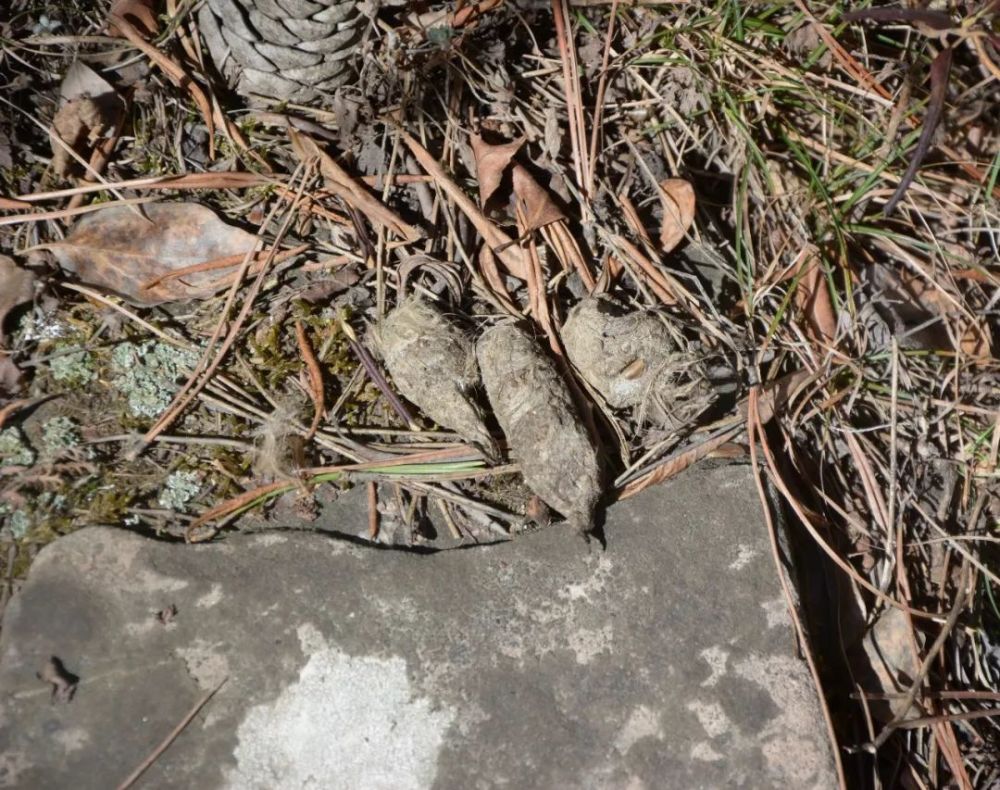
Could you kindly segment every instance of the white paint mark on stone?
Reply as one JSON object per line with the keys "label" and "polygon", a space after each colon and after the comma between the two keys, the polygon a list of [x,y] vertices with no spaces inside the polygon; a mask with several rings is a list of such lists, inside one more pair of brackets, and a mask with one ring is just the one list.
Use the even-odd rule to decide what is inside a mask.
{"label": "white paint mark on stone", "polygon": [[738,544],[737,549],[737,557],[727,566],[731,570],[738,571],[744,568],[755,558],[759,555],[759,551],[755,548],[746,544]]}
{"label": "white paint mark on stone", "polygon": [[289,540],[286,536],[273,532],[265,532],[254,536],[253,545],[267,547],[284,544]]}
{"label": "white paint mark on stone", "polygon": [[91,740],[90,734],[83,727],[72,727],[67,729],[55,732],[53,738],[63,749],[65,754],[70,754],[85,748],[90,744]]}
{"label": "white paint mark on stone", "polygon": [[707,741],[700,741],[692,746],[690,753],[690,759],[705,762],[717,762],[723,759],[723,755],[714,749],[711,743]]}
{"label": "white paint mark on stone", "polygon": [[725,675],[729,652],[724,649],[720,646],[713,646],[700,652],[700,657],[708,664],[710,672],[710,676],[700,684],[703,687],[713,687],[717,684],[719,679]]}
{"label": "white paint mark on stone", "polygon": [[759,685],[770,694],[779,712],[758,734],[768,773],[782,785],[803,788],[821,788],[833,783],[830,768],[830,757],[821,740],[803,738],[801,734],[814,733],[823,725],[816,713],[815,691],[802,672],[801,662],[787,655],[772,655],[763,657],[750,657],[733,666],[737,675]]}
{"label": "white paint mark on stone", "polygon": [[308,661],[300,670],[298,680],[290,684],[274,701],[253,707],[238,728],[239,744],[235,751],[236,767],[227,774],[227,787],[237,790],[269,789],[274,787],[385,790],[421,790],[432,787],[445,735],[457,715],[453,709],[434,706],[428,698],[416,697],[408,678],[406,662],[398,657],[351,656],[326,643],[314,626],[299,627],[299,638]]}
{"label": "white paint mark on stone", "polygon": [[768,629],[783,626],[791,626],[791,620],[789,616],[787,604],[783,596],[770,601],[764,602],[760,604],[764,611]]}
{"label": "white paint mark on stone", "polygon": [[705,732],[710,738],[715,738],[727,733],[733,729],[732,723],[721,706],[714,702],[705,702],[698,700],[694,700],[687,703],[686,708],[694,713]]}
{"label": "white paint mark on stone", "polygon": [[225,655],[218,651],[219,643],[210,643],[199,638],[189,646],[175,649],[175,653],[184,661],[188,673],[203,690],[217,687],[230,673],[228,661]]}
{"label": "white paint mark on stone", "polygon": [[644,705],[638,705],[632,712],[615,739],[614,746],[619,753],[626,754],[634,744],[645,738],[654,738],[663,739],[664,735],[658,713]]}
{"label": "white paint mark on stone", "polygon": [[198,608],[211,608],[218,604],[222,599],[222,586],[218,583],[213,583],[211,588],[208,593],[198,598],[194,605]]}
{"label": "white paint mark on stone", "polygon": [[568,643],[569,648],[574,652],[577,664],[582,665],[590,664],[596,657],[603,653],[611,653],[613,645],[613,634],[611,625],[606,625],[598,629],[575,629],[569,634]]}

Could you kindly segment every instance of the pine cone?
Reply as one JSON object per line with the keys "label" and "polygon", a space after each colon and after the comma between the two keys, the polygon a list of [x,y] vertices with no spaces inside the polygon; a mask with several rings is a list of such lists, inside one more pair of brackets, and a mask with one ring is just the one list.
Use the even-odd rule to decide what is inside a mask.
{"label": "pine cone", "polygon": [[352,75],[352,56],[357,52],[364,21],[356,0],[206,0],[199,13],[199,26],[215,64],[241,95],[299,103],[310,102],[348,81]]}

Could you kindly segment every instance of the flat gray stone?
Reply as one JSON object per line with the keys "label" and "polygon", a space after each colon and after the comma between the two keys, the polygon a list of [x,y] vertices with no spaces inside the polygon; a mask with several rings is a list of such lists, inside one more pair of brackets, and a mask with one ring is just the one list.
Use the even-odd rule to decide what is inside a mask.
{"label": "flat gray stone", "polygon": [[[798,661],[748,471],[728,467],[695,471],[611,509],[606,526],[608,549],[587,548],[570,529],[554,526],[504,544],[425,555],[359,546],[321,534],[285,531],[236,536],[213,545],[166,544],[110,528],[89,528],[63,538],[41,551],[21,592],[6,610],[0,647],[0,786],[102,788],[115,787],[169,734],[207,689],[229,679],[141,778],[139,786],[162,788],[601,788],[830,787],[836,785],[821,716],[805,665]],[[70,703],[51,702],[50,688],[35,675],[55,655],[81,680]],[[178,612],[166,625],[154,613],[172,605]]]}

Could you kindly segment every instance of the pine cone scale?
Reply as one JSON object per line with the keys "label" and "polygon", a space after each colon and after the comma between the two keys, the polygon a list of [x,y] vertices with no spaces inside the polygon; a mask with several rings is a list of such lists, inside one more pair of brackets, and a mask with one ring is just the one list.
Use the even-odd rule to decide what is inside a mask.
{"label": "pine cone scale", "polygon": [[356,54],[365,19],[354,0],[206,0],[199,13],[200,28],[208,49],[221,73],[233,83],[238,93],[256,101],[260,98],[304,103],[349,81],[354,69],[351,59]]}

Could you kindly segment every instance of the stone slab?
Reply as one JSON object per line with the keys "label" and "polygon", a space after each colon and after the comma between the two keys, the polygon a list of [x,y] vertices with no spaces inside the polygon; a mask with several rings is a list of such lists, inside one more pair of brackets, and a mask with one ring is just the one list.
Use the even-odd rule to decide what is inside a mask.
{"label": "stone slab", "polygon": [[[137,784],[157,788],[596,788],[835,787],[830,755],[814,691],[794,649],[751,479],[743,467],[697,470],[611,509],[606,523],[607,551],[585,546],[571,530],[556,526],[498,545],[426,555],[354,545],[322,534],[286,531],[234,536],[214,545],[166,544],[108,528],[85,528],[42,550],[21,593],[7,608],[0,644],[0,787],[104,788],[117,786],[183,718],[205,691],[227,681]],[[53,654],[81,681],[69,704],[50,701],[50,687],[35,676]],[[164,625],[155,613],[176,606],[176,616]]]}

